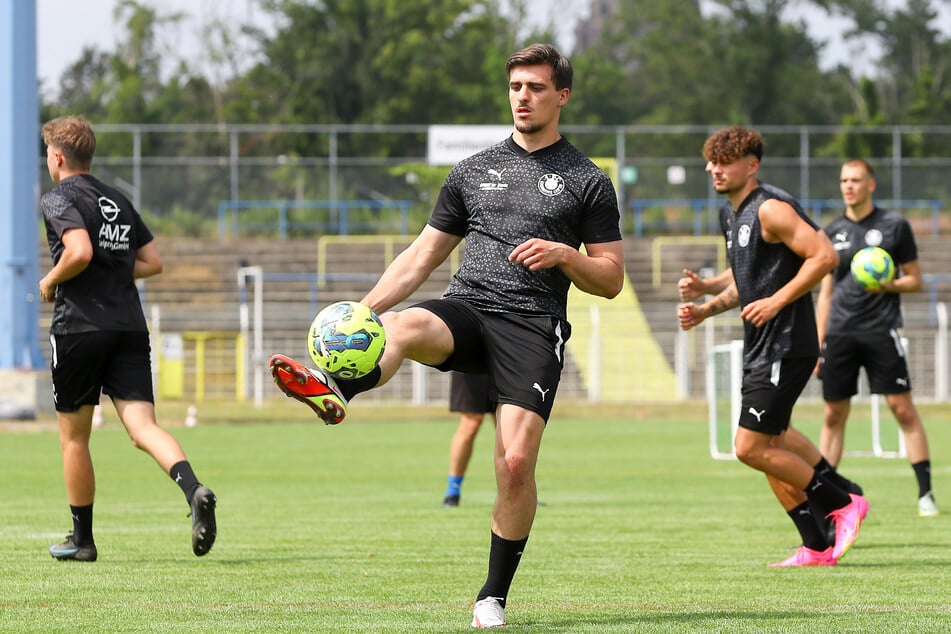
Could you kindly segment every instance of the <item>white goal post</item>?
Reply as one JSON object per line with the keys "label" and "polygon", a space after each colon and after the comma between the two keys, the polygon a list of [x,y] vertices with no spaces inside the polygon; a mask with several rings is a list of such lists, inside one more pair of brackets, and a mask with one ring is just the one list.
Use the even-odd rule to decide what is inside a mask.
{"label": "white goal post", "polygon": [[[714,346],[709,350],[706,368],[706,391],[708,403],[709,448],[712,458],[719,460],[734,459],[735,455],[733,444],[741,408],[741,397],[743,340],[734,340],[728,343]],[[880,395],[874,394],[870,396],[872,451],[861,452],[849,451],[846,455],[863,455],[884,458],[903,458],[907,456],[903,433],[898,428],[898,449],[894,451],[884,450],[881,439]],[[907,352],[908,342],[903,336],[902,345]]]}

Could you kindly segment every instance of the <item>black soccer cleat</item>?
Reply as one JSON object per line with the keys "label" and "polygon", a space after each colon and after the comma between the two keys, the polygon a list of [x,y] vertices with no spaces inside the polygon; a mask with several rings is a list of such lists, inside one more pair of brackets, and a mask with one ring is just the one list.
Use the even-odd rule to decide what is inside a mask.
{"label": "black soccer cleat", "polygon": [[98,556],[97,549],[94,544],[84,545],[79,545],[75,543],[73,533],[69,533],[66,537],[64,542],[50,546],[49,551],[53,558],[62,561],[70,560],[88,562],[93,562],[97,560]]}
{"label": "black soccer cleat", "polygon": [[442,503],[442,508],[451,508],[459,506],[460,499],[460,495],[447,495],[444,499]]}
{"label": "black soccer cleat", "polygon": [[192,546],[195,556],[203,556],[211,550],[216,538],[216,524],[215,511],[217,499],[213,492],[205,486],[199,486],[195,491],[190,504],[193,525],[192,530]]}

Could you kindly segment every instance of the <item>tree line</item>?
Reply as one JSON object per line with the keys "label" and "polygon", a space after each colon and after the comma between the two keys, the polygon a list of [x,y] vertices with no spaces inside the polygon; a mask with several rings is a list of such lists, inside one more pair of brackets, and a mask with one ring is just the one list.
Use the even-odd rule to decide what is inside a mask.
{"label": "tree line", "polygon": [[[115,51],[88,46],[60,77],[55,98],[43,97],[44,115],[83,111],[93,120],[114,123],[311,123],[350,124],[503,123],[509,118],[504,82],[504,61],[510,53],[530,41],[556,41],[552,29],[524,31],[529,9],[525,0],[502,2],[498,0],[258,0],[258,13],[271,28],[216,18],[203,25],[200,54],[187,59],[161,45],[179,32],[185,17],[136,0],[118,0],[113,13],[118,38]],[[949,0],[911,0],[891,10],[880,0],[705,0],[705,12],[700,1],[594,0],[613,9],[596,39],[570,54],[577,71],[572,107],[565,112],[565,123],[605,125],[664,124],[945,124],[951,107],[951,39],[936,29],[937,3]],[[875,44],[879,59],[862,54],[861,68],[872,70],[872,76],[856,76],[855,67],[843,65],[824,71],[820,66],[821,43],[811,38],[803,23],[783,21],[782,16],[797,3],[848,19],[851,25],[844,38]]]}

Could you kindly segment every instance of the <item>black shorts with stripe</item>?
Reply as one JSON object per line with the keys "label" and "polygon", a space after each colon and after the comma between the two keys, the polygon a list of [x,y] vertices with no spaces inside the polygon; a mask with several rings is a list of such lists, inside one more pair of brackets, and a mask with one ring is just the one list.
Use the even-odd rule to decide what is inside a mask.
{"label": "black shorts with stripe", "polygon": [[857,393],[859,369],[864,367],[868,378],[870,391],[875,394],[897,394],[911,391],[911,385],[904,348],[899,333],[893,330],[859,334],[827,334],[822,351],[823,362],[820,368],[824,400],[832,402],[849,399]]}
{"label": "black shorts with stripe", "polygon": [[454,351],[446,361],[435,367],[442,371],[454,370],[469,373],[487,374],[491,385],[495,387],[499,404],[513,404],[538,413],[547,423],[563,369],[565,344],[570,334],[570,325],[556,317],[532,316],[481,311],[462,301],[451,299],[427,300],[415,305],[433,313],[446,323],[453,335]]}
{"label": "black shorts with stripe", "polygon": [[749,430],[770,435],[779,435],[788,428],[793,408],[811,376],[817,361],[816,357],[781,359],[770,364],[744,371],[741,391],[742,399],[738,425]]}
{"label": "black shorts with stripe", "polygon": [[154,402],[151,367],[149,334],[145,332],[96,331],[67,335],[50,335],[51,349],[51,368],[55,409],[61,412],[74,412],[84,405],[95,405],[99,403],[101,393],[121,400]]}

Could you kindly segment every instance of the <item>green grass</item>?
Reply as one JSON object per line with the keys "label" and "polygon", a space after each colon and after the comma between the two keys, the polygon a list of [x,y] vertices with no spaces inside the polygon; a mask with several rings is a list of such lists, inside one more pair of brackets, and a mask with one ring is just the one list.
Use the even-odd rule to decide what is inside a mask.
{"label": "green grass", "polygon": [[[97,563],[56,562],[45,552],[69,527],[56,433],[52,429],[0,432],[0,499],[3,503],[0,560],[0,632],[469,632],[470,606],[485,576],[494,485],[490,460],[491,427],[481,433],[458,510],[440,509],[454,418],[428,411],[419,422],[410,413],[355,406],[351,420],[335,428],[309,423],[306,410],[286,400],[275,400],[262,412],[202,406],[198,428],[176,426],[177,406],[160,407],[202,479],[219,494],[219,541],[203,559],[190,554],[188,510],[178,489],[144,453],[134,450],[112,415],[92,439],[98,479],[96,513]],[[562,407],[545,433],[538,473],[541,509],[509,598],[508,632],[951,632],[951,551],[948,547],[948,514],[930,520],[916,517],[913,474],[906,461],[848,457],[843,472],[862,483],[873,506],[859,541],[837,568],[778,570],[765,565],[786,557],[797,542],[794,528],[771,495],[763,477],[738,463],[710,460],[702,404],[675,411],[632,407],[589,417],[581,407]],[[950,428],[946,410],[925,414],[935,459],[934,480],[939,503],[951,504]],[[814,438],[817,425],[812,412],[801,427]]]}

